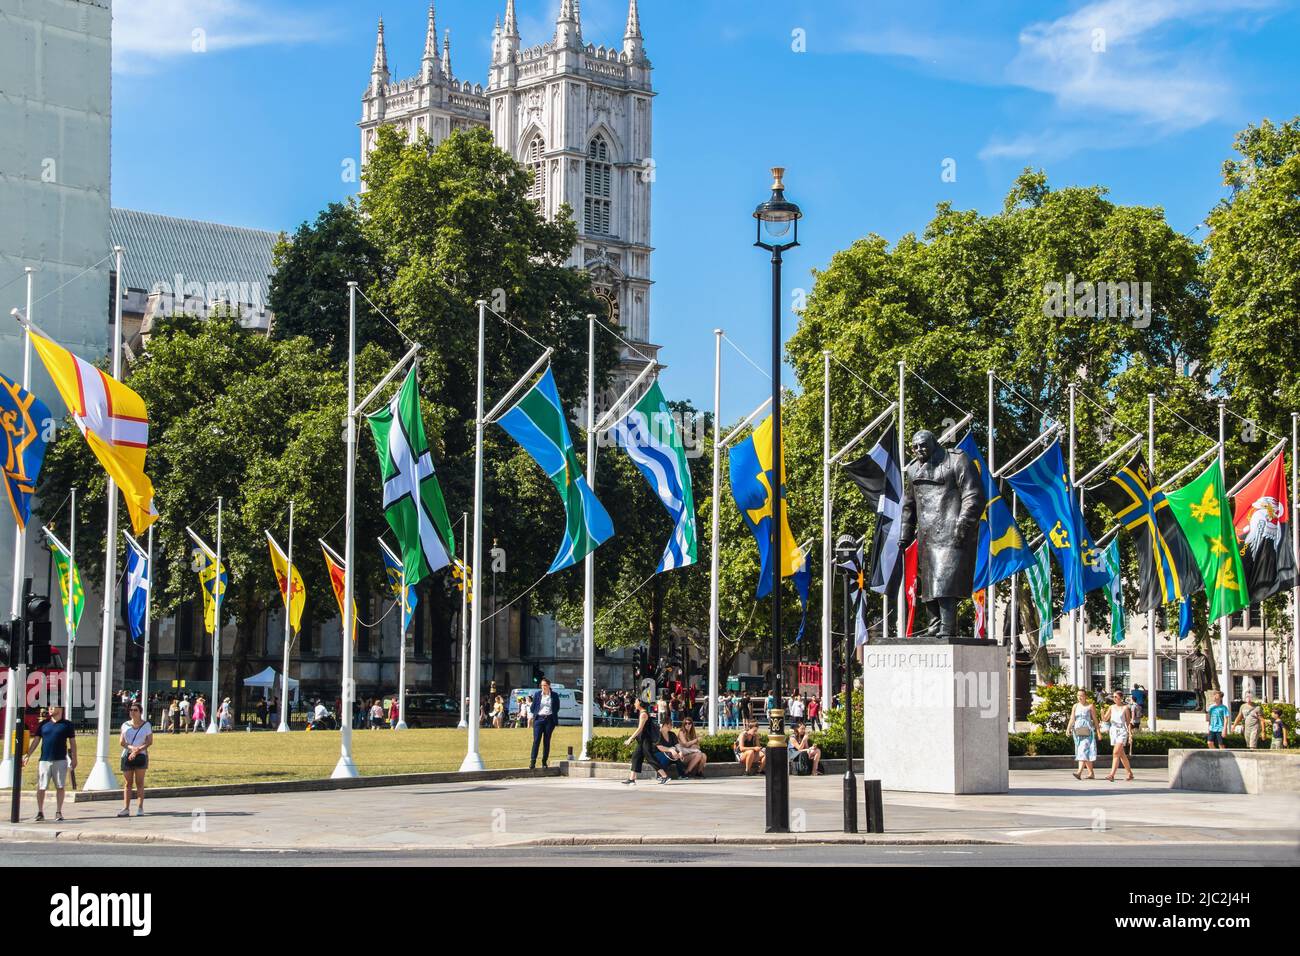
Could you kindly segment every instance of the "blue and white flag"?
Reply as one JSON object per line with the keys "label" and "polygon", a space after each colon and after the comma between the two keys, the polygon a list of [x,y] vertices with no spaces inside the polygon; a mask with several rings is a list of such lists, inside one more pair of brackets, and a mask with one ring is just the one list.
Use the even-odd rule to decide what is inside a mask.
{"label": "blue and white flag", "polygon": [[139,548],[138,543],[128,536],[128,544],[126,558],[126,572],[123,579],[123,593],[122,602],[124,618],[133,642],[141,644],[145,634],[145,625],[151,586],[151,571],[147,554]]}
{"label": "blue and white flag", "polygon": [[673,522],[673,531],[656,572],[688,566],[698,561],[696,525],[690,474],[687,458],[673,419],[658,383],[654,382],[627,415],[613,426],[613,434],[663,503]]}
{"label": "blue and white flag", "polygon": [[47,406],[37,397],[12,380],[0,374],[0,420],[3,424],[4,475],[6,488],[15,519],[20,529],[24,528],[30,517],[30,502],[44,458],[46,446],[43,429],[51,414]]}

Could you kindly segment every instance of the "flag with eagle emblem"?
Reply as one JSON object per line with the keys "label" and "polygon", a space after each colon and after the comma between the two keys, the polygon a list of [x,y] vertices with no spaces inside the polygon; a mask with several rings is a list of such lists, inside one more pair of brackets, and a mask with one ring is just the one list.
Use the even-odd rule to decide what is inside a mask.
{"label": "flag with eagle emblem", "polygon": [[1296,571],[1292,540],[1283,454],[1279,456],[1234,497],[1236,534],[1241,543],[1242,559],[1248,591],[1253,601],[1260,601],[1280,591],[1293,588]]}

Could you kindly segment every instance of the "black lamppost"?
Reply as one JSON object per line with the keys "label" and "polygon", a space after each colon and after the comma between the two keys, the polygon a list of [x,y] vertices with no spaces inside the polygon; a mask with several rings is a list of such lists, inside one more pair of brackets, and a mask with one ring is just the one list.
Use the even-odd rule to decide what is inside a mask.
{"label": "black lamppost", "polygon": [[782,561],[781,550],[782,453],[781,398],[782,339],[781,330],[781,269],[783,252],[798,245],[798,222],[802,214],[798,206],[784,198],[783,167],[774,167],[771,197],[756,208],[757,238],[755,245],[772,253],[772,330],[771,343],[773,443],[772,448],[774,474],[771,479],[771,566],[773,570],[772,593],[772,660],[774,709],[770,710],[766,762],[766,832],[789,832],[789,784],[784,726],[784,709],[781,616]]}
{"label": "black lamppost", "polygon": [[[855,645],[855,631],[852,619],[852,587],[855,574],[851,569],[857,565],[857,541],[852,535],[843,535],[836,542],[837,563],[845,572],[844,609],[844,649],[843,666],[845,747],[846,769],[843,785],[843,830],[847,833],[858,833],[857,814],[856,781],[854,766],[852,679],[852,667]],[[857,575],[864,573],[859,568]]]}

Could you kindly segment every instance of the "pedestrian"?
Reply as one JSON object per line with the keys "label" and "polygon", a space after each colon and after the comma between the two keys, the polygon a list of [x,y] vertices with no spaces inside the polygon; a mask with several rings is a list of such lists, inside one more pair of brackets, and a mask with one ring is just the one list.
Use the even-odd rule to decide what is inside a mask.
{"label": "pedestrian", "polygon": [[181,704],[176,697],[172,697],[168,705],[169,721],[168,728],[173,735],[179,733],[181,718]]}
{"label": "pedestrian", "polygon": [[501,695],[496,695],[493,704],[491,718],[492,728],[499,729],[504,726],[505,712],[504,702]]}
{"label": "pedestrian", "polygon": [[820,696],[814,694],[808,705],[807,715],[811,726],[819,731],[821,728],[821,705]]}
{"label": "pedestrian", "polygon": [[1213,703],[1207,713],[1209,724],[1207,736],[1207,744],[1209,749],[1226,749],[1224,739],[1226,722],[1230,715],[1229,708],[1223,704],[1223,692],[1217,690],[1212,692]]}
{"label": "pedestrian", "polygon": [[794,732],[789,739],[789,763],[792,773],[802,776],[810,774],[819,775],[823,772],[820,766],[822,751],[813,742],[804,719],[800,718],[796,722]]}
{"label": "pedestrian", "polygon": [[641,770],[644,763],[648,758],[657,775],[656,782],[661,784],[668,782],[668,776],[659,758],[655,744],[660,735],[659,723],[651,713],[649,707],[644,700],[637,698],[635,704],[638,720],[637,729],[624,741],[625,745],[636,745],[632,756],[628,778],[623,781],[624,785],[635,785],[637,775]]}
{"label": "pedestrian", "polygon": [[233,709],[230,697],[225,697],[217,711],[217,727],[218,731],[233,730]]}
{"label": "pedestrian", "polygon": [[268,709],[264,726],[269,728],[271,721],[279,722],[279,702],[277,696],[272,695],[269,702]]}
{"label": "pedestrian", "polygon": [[120,736],[122,751],[120,768],[124,776],[124,807],[118,812],[117,817],[129,817],[133,786],[137,799],[137,816],[143,816],[143,807],[145,776],[148,765],[148,749],[153,741],[153,730],[149,722],[144,719],[140,705],[137,701],[129,706],[129,719],[122,724]]}
{"label": "pedestrian", "polygon": [[1137,701],[1136,691],[1129,699],[1128,705],[1129,709],[1130,731],[1127,748],[1130,756],[1134,753],[1133,749],[1137,732],[1141,729],[1141,722],[1143,714],[1142,708],[1142,704]]}
{"label": "pedestrian", "polygon": [[752,775],[756,770],[759,774],[765,772],[766,753],[757,730],[756,723],[752,718],[747,718],[744,729],[737,737],[733,746],[733,750],[737,761],[743,765],[745,776]]}
{"label": "pedestrian", "polygon": [[195,701],[193,707],[193,720],[191,732],[195,732],[206,731],[207,725],[207,708],[205,696],[200,694]]}
{"label": "pedestrian", "polygon": [[1082,779],[1086,769],[1088,779],[1095,779],[1094,765],[1097,754],[1097,735],[1099,723],[1094,705],[1088,701],[1087,692],[1081,689],[1076,693],[1077,700],[1071,711],[1068,721],[1075,746],[1075,757],[1078,767],[1072,774],[1076,779]]}
{"label": "pedestrian", "polygon": [[38,763],[36,796],[37,802],[36,822],[44,821],[44,805],[46,792],[52,780],[56,791],[56,821],[64,820],[62,812],[68,771],[76,769],[77,762],[75,730],[71,721],[65,719],[63,707],[57,704],[50,707],[48,719],[40,724],[28,750],[22,757],[22,767],[26,767],[33,752],[39,745],[41,752]]}
{"label": "pedestrian", "polygon": [[1262,709],[1253,699],[1253,694],[1247,692],[1245,699],[1230,729],[1234,730],[1238,727],[1243,727],[1247,747],[1253,750],[1258,747],[1261,732],[1263,716]]}
{"label": "pedestrian", "polygon": [[263,697],[258,700],[255,710],[258,723],[265,727],[267,718],[268,708],[266,699]]}
{"label": "pedestrian", "polygon": [[1131,728],[1131,718],[1128,706],[1124,701],[1124,694],[1117,690],[1112,693],[1112,701],[1107,711],[1106,717],[1112,749],[1112,768],[1106,779],[1112,783],[1121,762],[1126,770],[1126,780],[1131,781],[1134,777],[1127,751]]}
{"label": "pedestrian", "polygon": [[661,725],[659,738],[655,742],[655,748],[657,752],[657,758],[664,767],[671,766],[676,773],[678,781],[686,778],[686,764],[679,747],[679,739],[673,728],[667,725]]}
{"label": "pedestrian", "polygon": [[704,778],[704,768],[707,763],[707,756],[701,748],[693,717],[688,714],[683,719],[681,727],[677,736],[677,749],[685,768],[686,775],[698,778]]}
{"label": "pedestrian", "polygon": [[1271,725],[1271,749],[1283,749],[1289,746],[1285,724],[1279,707],[1275,701],[1272,712]]}
{"label": "pedestrian", "polygon": [[188,732],[190,727],[190,717],[192,704],[189,696],[185,695],[179,700],[178,707],[181,727],[180,728],[181,732]]}
{"label": "pedestrian", "polygon": [[384,726],[385,716],[384,708],[379,698],[374,698],[369,712],[369,717],[370,729],[377,729]]}
{"label": "pedestrian", "polygon": [[797,722],[804,717],[804,706],[803,701],[800,696],[796,695],[791,698],[790,705],[788,709],[788,715],[793,721]]}
{"label": "pedestrian", "polygon": [[560,697],[552,688],[549,679],[542,677],[539,690],[533,694],[529,708],[533,733],[533,740],[530,758],[529,769],[534,769],[537,761],[539,742],[542,747],[542,767],[547,768],[552,733],[557,725],[560,706]]}
{"label": "pedestrian", "polygon": [[399,722],[400,716],[399,699],[396,695],[390,700],[389,711],[389,719],[390,727],[395,729]]}

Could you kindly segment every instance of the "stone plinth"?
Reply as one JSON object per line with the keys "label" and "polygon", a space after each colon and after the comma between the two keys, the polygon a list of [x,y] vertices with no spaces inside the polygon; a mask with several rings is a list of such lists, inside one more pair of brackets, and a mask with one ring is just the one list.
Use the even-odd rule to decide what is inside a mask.
{"label": "stone plinth", "polygon": [[912,639],[868,644],[863,650],[865,726],[865,778],[880,778],[883,789],[958,794],[1007,792],[1009,777],[1008,740],[1007,649],[992,642],[967,639]]}
{"label": "stone plinth", "polygon": [[1171,788],[1198,791],[1253,794],[1287,792],[1300,794],[1300,750],[1212,750],[1170,749],[1169,754],[1169,779]]}

